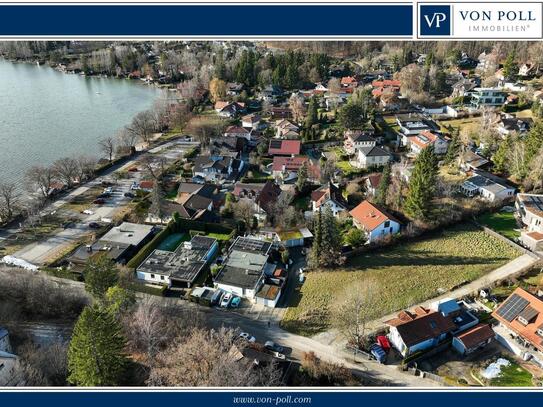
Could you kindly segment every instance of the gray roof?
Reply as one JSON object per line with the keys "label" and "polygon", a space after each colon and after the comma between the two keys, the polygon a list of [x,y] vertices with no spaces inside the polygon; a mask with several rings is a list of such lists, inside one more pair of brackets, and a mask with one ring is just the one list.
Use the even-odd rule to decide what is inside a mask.
{"label": "gray roof", "polygon": [[136,224],[127,222],[123,222],[120,226],[114,227],[103,236],[100,241],[124,245],[129,245],[138,246],[153,230],[153,225]]}
{"label": "gray roof", "polygon": [[506,181],[492,174],[488,173],[484,171],[475,171],[475,175],[467,179],[465,183],[471,184],[479,188],[484,189],[493,193],[498,193],[504,190],[509,189],[515,189],[508,185]]}
{"label": "gray roof", "polygon": [[169,276],[170,278],[186,282],[191,283],[197,278],[208,262],[207,255],[217,240],[212,238],[201,236],[194,236],[190,242],[186,242],[182,244],[173,252],[155,249],[137,269],[137,271]]}
{"label": "gray roof", "polygon": [[359,148],[363,153],[366,156],[390,156],[390,153],[389,153],[385,150],[377,146],[372,146],[374,147],[363,147]]}

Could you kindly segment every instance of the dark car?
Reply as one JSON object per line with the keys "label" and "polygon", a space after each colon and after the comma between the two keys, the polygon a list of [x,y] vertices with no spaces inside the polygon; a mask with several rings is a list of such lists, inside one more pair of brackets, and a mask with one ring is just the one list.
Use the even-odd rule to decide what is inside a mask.
{"label": "dark car", "polygon": [[63,225],[62,225],[64,229],[66,229],[71,228],[75,226],[74,222],[68,221],[66,222],[64,222]]}
{"label": "dark car", "polygon": [[111,196],[111,194],[107,192],[105,192],[97,196],[98,199],[103,199],[107,198]]}
{"label": "dark car", "polygon": [[279,345],[272,341],[266,341],[264,346],[265,346],[266,349],[273,352],[283,353],[284,349],[283,347]]}
{"label": "dark car", "polygon": [[114,183],[107,181],[103,181],[102,180],[101,185],[106,187],[114,185],[112,184]]}
{"label": "dark car", "polygon": [[128,198],[135,198],[135,194],[130,192],[126,192],[125,194],[124,192],[124,196]]}
{"label": "dark car", "polygon": [[93,201],[93,205],[94,204],[100,205],[105,204],[105,199],[102,198],[98,198]]}
{"label": "dark car", "polygon": [[101,225],[99,223],[95,222],[91,222],[88,224],[89,228],[93,229],[97,229],[101,227]]}

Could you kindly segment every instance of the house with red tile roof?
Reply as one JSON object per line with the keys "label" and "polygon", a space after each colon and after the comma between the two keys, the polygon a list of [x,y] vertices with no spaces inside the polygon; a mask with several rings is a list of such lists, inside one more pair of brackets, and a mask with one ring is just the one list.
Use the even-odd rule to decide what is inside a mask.
{"label": "house with red tile roof", "polygon": [[354,88],[358,87],[358,81],[355,77],[351,76],[341,77],[341,86],[345,88]]}
{"label": "house with red tile roof", "polygon": [[265,220],[266,214],[270,213],[272,206],[278,199],[282,191],[282,190],[274,181],[270,180],[264,183],[244,183],[238,182],[236,183],[233,191],[233,195],[240,200],[248,201],[253,203],[255,213],[260,220]]}
{"label": "house with red tile roof", "polygon": [[292,156],[299,155],[301,150],[301,140],[286,140],[270,139],[269,145],[268,154],[272,156]]}
{"label": "house with red tile roof", "polygon": [[243,127],[237,126],[231,126],[227,127],[223,135],[226,137],[237,137],[244,138],[248,141],[252,140],[251,139],[251,130]]}
{"label": "house with red tile roof", "polygon": [[383,79],[385,80],[377,80],[372,82],[372,88],[373,86],[372,95],[377,98],[385,93],[394,93],[399,94],[401,87],[401,81],[396,80]]}
{"label": "house with red tile roof", "polygon": [[325,207],[329,207],[332,211],[333,215],[336,217],[347,212],[347,203],[343,196],[339,187],[330,182],[329,182],[311,193],[311,203],[313,212],[317,212]]}
{"label": "house with red tile roof", "polygon": [[543,367],[543,301],[539,298],[533,295],[519,287],[491,314],[501,325],[495,329],[499,342],[506,345],[511,351],[524,358],[532,358]]}
{"label": "house with red tile roof", "polygon": [[297,175],[299,170],[304,164],[308,166],[308,172],[311,173],[310,169],[312,166],[308,157],[306,156],[297,156],[291,157],[279,156],[275,156],[272,163],[272,174],[275,179],[279,179],[285,182],[289,182],[297,179]]}
{"label": "house with red tile roof", "polygon": [[432,132],[428,130],[424,130],[419,134],[407,137],[408,141],[408,145],[412,153],[418,155],[424,149],[428,147],[433,148],[436,155],[443,155],[447,153],[449,142],[440,134],[436,132]]}
{"label": "house with red tile roof", "polygon": [[349,212],[353,220],[353,225],[359,229],[363,230],[366,234],[367,238],[367,243],[371,243],[378,242],[383,239],[400,232],[400,224],[394,217],[390,215],[384,210],[366,200],[365,200]]}
{"label": "house with red tile roof", "polygon": [[452,348],[462,355],[466,355],[474,352],[484,347],[493,341],[496,335],[491,326],[490,325],[481,323],[473,327],[454,337],[452,341]]}

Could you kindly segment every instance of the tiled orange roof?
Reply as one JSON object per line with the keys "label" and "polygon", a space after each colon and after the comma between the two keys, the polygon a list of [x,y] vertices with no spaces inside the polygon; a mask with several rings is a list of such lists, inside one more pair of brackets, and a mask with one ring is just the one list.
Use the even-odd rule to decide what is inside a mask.
{"label": "tiled orange roof", "polygon": [[363,226],[365,230],[369,232],[375,229],[384,222],[388,220],[394,220],[391,216],[387,214],[368,201],[366,200],[350,211],[350,215],[356,220]]}

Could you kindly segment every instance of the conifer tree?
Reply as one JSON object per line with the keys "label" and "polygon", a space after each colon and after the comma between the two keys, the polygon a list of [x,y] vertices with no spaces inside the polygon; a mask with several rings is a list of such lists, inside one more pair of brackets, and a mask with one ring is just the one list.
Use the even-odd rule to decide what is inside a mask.
{"label": "conifer tree", "polygon": [[375,203],[382,206],[386,205],[386,199],[388,190],[391,180],[391,166],[389,162],[384,168],[379,184],[376,191],[376,195],[374,199]]}
{"label": "conifer tree", "polygon": [[314,97],[310,99],[306,118],[305,127],[309,129],[310,128],[314,125],[318,123],[319,120],[318,115],[317,104],[315,99]]}
{"label": "conifer tree", "polygon": [[438,162],[433,148],[424,148],[415,161],[415,163],[409,184],[409,188],[404,208],[407,215],[414,219],[420,219],[425,220],[430,219],[432,207],[432,201],[435,195],[435,190],[438,168]]}
{"label": "conifer tree", "polygon": [[91,257],[87,262],[84,269],[83,274],[85,282],[85,289],[97,299],[102,299],[109,288],[115,286],[118,281],[118,273],[115,265],[111,259],[104,255],[98,253],[98,255]]}

